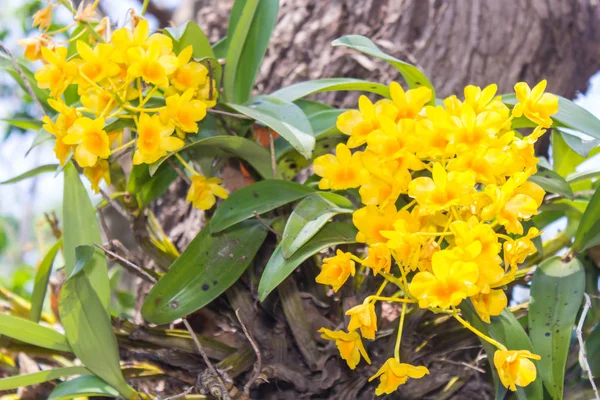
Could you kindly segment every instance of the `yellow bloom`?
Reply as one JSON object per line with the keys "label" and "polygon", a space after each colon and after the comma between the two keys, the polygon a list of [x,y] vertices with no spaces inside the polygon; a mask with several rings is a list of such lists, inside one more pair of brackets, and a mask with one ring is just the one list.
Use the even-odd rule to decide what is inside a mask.
{"label": "yellow bloom", "polygon": [[136,143],[136,149],[133,160],[133,164],[136,165],[144,163],[151,164],[167,154],[167,152],[172,152],[177,150],[184,146],[184,141],[176,137],[171,136],[175,127],[171,124],[163,124],[157,114],[151,117],[147,114],[141,113],[137,128],[138,137]]}
{"label": "yellow bloom", "polygon": [[99,90],[96,86],[81,84],[78,87],[78,94],[80,95],[80,99],[83,106],[98,116],[99,116],[106,110],[105,114],[110,112],[119,106],[118,102],[113,100],[113,96],[110,91]]}
{"label": "yellow bloom", "polygon": [[380,377],[380,383],[376,390],[376,395],[390,394],[397,390],[398,387],[406,382],[408,378],[419,379],[429,374],[429,370],[423,366],[415,366],[405,363],[401,363],[394,358],[389,358],[379,370],[376,374],[369,378],[369,382],[379,377]]}
{"label": "yellow bloom", "polygon": [[350,110],[345,112],[338,117],[336,124],[337,128],[343,133],[350,136],[347,144],[349,148],[355,148],[365,143],[369,134],[374,130],[379,128],[378,117],[384,115],[395,121],[398,111],[394,104],[389,99],[381,100],[374,104],[365,96],[361,95],[358,102],[359,110]]}
{"label": "yellow bloom", "polygon": [[177,67],[177,58],[173,55],[162,55],[160,45],[152,45],[146,50],[140,47],[133,47],[129,49],[127,53],[128,59],[131,63],[127,71],[128,75],[135,78],[140,77],[146,82],[162,87],[168,86],[168,76],[172,74]]}
{"label": "yellow bloom", "polygon": [[480,223],[476,217],[471,217],[467,222],[463,221],[455,221],[450,225],[450,229],[453,234],[455,245],[459,247],[464,248],[477,241],[481,246],[481,250],[478,255],[482,257],[497,261],[499,264],[500,260],[498,254],[502,249],[495,232],[489,224]]}
{"label": "yellow bloom", "polygon": [[448,257],[448,250],[444,250],[434,253],[432,259],[432,272],[426,271],[417,273],[413,278],[410,284],[409,289],[412,295],[419,300],[419,305],[422,308],[437,307],[444,309],[459,305],[462,300],[478,293],[479,289],[476,283],[479,277],[479,271],[476,263],[470,262],[465,262],[458,260],[454,260]]}
{"label": "yellow bloom", "polygon": [[127,56],[129,48],[140,47],[144,48],[149,32],[148,22],[142,19],[133,32],[126,28],[117,29],[112,33],[111,42],[115,46],[115,51],[112,56],[113,60],[118,63],[126,63],[128,60]]}
{"label": "yellow bloom", "polygon": [[33,27],[38,27],[41,29],[47,30],[50,26],[52,22],[52,11],[57,5],[51,2],[46,8],[38,10],[33,16]]}
{"label": "yellow bloom", "polygon": [[380,232],[392,230],[397,217],[397,211],[394,204],[390,204],[385,207],[380,209],[375,206],[367,206],[358,210],[353,213],[353,223],[359,231],[356,237],[357,242],[366,243],[369,245],[386,242],[386,238]]}
{"label": "yellow bloom", "polygon": [[55,122],[51,120],[49,116],[44,116],[42,120],[45,124],[43,126],[45,130],[53,135],[56,139],[54,152],[61,165],[64,165],[74,146],[64,143],[63,139],[67,134],[69,129],[80,115],[75,108],[68,107],[61,101],[49,99],[47,103],[57,111],[59,112]]}
{"label": "yellow bloom", "polygon": [[99,185],[103,178],[107,185],[111,185],[110,171],[110,167],[107,161],[103,160],[99,160],[94,166],[84,168],[83,172],[86,177],[90,180],[92,190],[96,193],[100,191]]}
{"label": "yellow bloom", "polygon": [[26,38],[17,40],[16,43],[21,46],[25,48],[24,55],[27,59],[31,61],[42,60],[43,56],[41,50],[44,47],[51,47],[52,40],[49,36],[42,34],[42,35],[35,37]]}
{"label": "yellow bloom", "polygon": [[427,227],[422,226],[420,216],[419,218],[420,207],[413,207],[411,213],[404,209],[397,213],[396,220],[393,225],[393,230],[384,230],[380,232],[382,236],[388,239],[386,244],[389,249],[394,251],[397,260],[404,265],[410,267],[412,271],[417,268],[421,252],[422,246],[427,237],[415,234],[421,231],[428,231]]}
{"label": "yellow bloom", "polygon": [[322,333],[322,338],[328,340],[334,340],[342,358],[346,361],[350,369],[354,370],[358,363],[359,363],[362,356],[369,365],[371,362],[362,342],[360,335],[355,331],[349,332],[349,333],[342,331],[332,331],[325,328],[322,328],[318,331]]}
{"label": "yellow bloom", "polygon": [[385,116],[378,117],[380,128],[373,131],[367,137],[368,150],[376,154],[379,158],[384,160],[393,159],[397,160],[401,162],[400,168],[415,170],[420,170],[424,168],[423,163],[415,156],[414,152],[419,146],[419,141],[415,134],[415,121],[408,119],[404,119],[397,123]]}
{"label": "yellow bloom", "polygon": [[[112,77],[120,73],[120,67],[114,62],[110,61],[114,49],[112,45],[102,43],[95,46],[93,49],[82,40],[78,40],[76,43],[78,55],[82,58],[83,62],[80,66],[80,73],[93,82],[99,82],[108,77]],[[88,80],[82,79],[80,85],[86,85],[87,81]]]}
{"label": "yellow bloom", "polygon": [[494,289],[489,291],[489,293],[481,293],[475,296],[471,297],[471,301],[481,320],[489,324],[490,322],[490,316],[499,316],[507,305],[507,298],[503,290],[499,289]]}
{"label": "yellow bloom", "polygon": [[469,104],[477,114],[487,111],[495,111],[505,120],[509,114],[509,109],[502,101],[500,96],[495,96],[497,89],[497,84],[491,84],[482,89],[477,86],[469,85],[465,87],[464,92],[465,99],[464,103]]}
{"label": "yellow bloom", "polygon": [[96,14],[95,10],[97,3],[85,5],[85,1],[81,1],[75,14],[73,18],[75,21],[88,22],[93,22],[96,18]]}
{"label": "yellow bloom", "polygon": [[518,102],[513,109],[512,114],[517,117],[524,115],[530,120],[540,125],[545,128],[549,128],[552,124],[551,116],[557,113],[559,100],[557,96],[549,93],[544,93],[547,84],[547,80],[541,80],[532,90],[525,81],[517,83],[514,88]]}
{"label": "yellow bloom", "polygon": [[110,157],[109,139],[107,134],[104,129],[105,122],[103,118],[99,118],[94,120],[86,117],[81,117],[76,120],[68,130],[68,134],[63,138],[63,142],[68,145],[77,145],[74,156],[79,166],[84,168],[94,166],[99,158],[104,159]]}
{"label": "yellow bloom", "polygon": [[197,88],[205,83],[206,83],[209,70],[203,65],[197,62],[190,61],[193,51],[193,49],[191,45],[184,48],[177,57],[178,65],[171,78],[171,84],[178,90],[183,92],[191,88]]}
{"label": "yellow bloom", "polygon": [[355,276],[355,263],[352,259],[351,253],[345,253],[338,249],[335,256],[323,260],[322,270],[316,278],[316,282],[326,285],[331,285],[336,293],[346,281],[350,275]]}
{"label": "yellow bloom", "polygon": [[358,187],[364,179],[368,175],[361,161],[361,153],[359,152],[352,154],[346,145],[341,143],[336,146],[336,155],[329,154],[316,158],[313,165],[314,173],[322,177],[319,183],[319,189],[327,189],[340,190]]}
{"label": "yellow bloom", "polygon": [[455,153],[460,153],[470,151],[479,146],[486,146],[497,134],[506,122],[499,113],[491,111],[487,111],[477,114],[469,104],[463,103],[460,109],[460,115],[451,117],[452,125],[444,125],[441,127],[447,134],[450,141],[450,145]]}
{"label": "yellow bloom", "polygon": [[504,258],[506,266],[516,267],[525,260],[528,256],[537,252],[537,250],[532,240],[534,238],[542,234],[536,227],[531,227],[526,235],[526,236],[513,240],[508,240],[503,243],[504,253]]}
{"label": "yellow bloom", "polygon": [[40,89],[50,89],[50,95],[55,98],[61,95],[78,74],[78,67],[71,61],[67,61],[67,48],[63,47],[58,47],[52,50],[42,46],[41,50],[43,57],[47,64],[38,69],[35,73],[35,78]]}
{"label": "yellow bloom", "polygon": [[193,89],[189,89],[181,95],[177,94],[172,95],[166,98],[166,112],[159,114],[164,124],[169,122],[182,131],[188,133],[197,133],[199,128],[197,123],[206,116],[206,106],[201,100],[193,100],[194,91]]}
{"label": "yellow bloom", "polygon": [[415,179],[410,183],[408,192],[409,196],[415,198],[425,212],[433,212],[447,209],[451,206],[462,205],[468,205],[471,201],[471,195],[475,191],[474,187],[475,181],[472,172],[457,172],[453,171],[449,173],[438,163],[434,163],[432,177],[420,177]]}
{"label": "yellow bloom", "polygon": [[501,381],[503,385],[512,391],[516,391],[516,385],[523,387],[528,385],[536,379],[536,369],[535,364],[529,359],[540,360],[541,357],[526,350],[497,350],[494,355],[494,363]]}
{"label": "yellow bloom", "polygon": [[374,152],[367,150],[361,156],[362,163],[368,172],[362,182],[359,192],[363,204],[368,205],[377,205],[381,207],[385,207],[391,203],[395,203],[400,195],[407,192],[409,184],[412,178],[408,169],[404,168],[398,160],[383,160]]}
{"label": "yellow bloom", "polygon": [[373,273],[375,276],[382,271],[390,274],[391,264],[391,254],[388,245],[383,243],[376,243],[368,247],[368,256],[365,260],[365,265],[372,269]]}
{"label": "yellow bloom", "polygon": [[421,87],[409,90],[405,92],[401,86],[396,82],[392,82],[390,85],[390,93],[392,100],[398,109],[398,113],[397,118],[398,120],[407,118],[410,119],[415,119],[425,105],[431,98],[432,93],[430,89],[426,87]]}
{"label": "yellow bloom", "polygon": [[348,327],[349,332],[360,329],[362,336],[367,339],[374,340],[377,329],[377,318],[375,312],[375,305],[372,303],[364,303],[347,310],[346,315],[350,316],[350,321]]}
{"label": "yellow bloom", "polygon": [[212,207],[216,201],[216,196],[225,199],[228,197],[227,191],[221,186],[222,180],[217,178],[207,178],[201,175],[193,175],[191,178],[191,185],[185,201],[192,202],[193,206],[202,210],[206,210]]}

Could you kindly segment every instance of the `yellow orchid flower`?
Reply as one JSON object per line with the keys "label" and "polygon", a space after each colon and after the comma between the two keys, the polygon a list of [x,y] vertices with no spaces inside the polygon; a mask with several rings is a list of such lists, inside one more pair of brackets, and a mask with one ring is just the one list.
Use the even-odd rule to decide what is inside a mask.
{"label": "yellow orchid flower", "polygon": [[348,330],[351,331],[360,329],[362,336],[367,339],[374,340],[377,329],[377,318],[375,312],[375,307],[373,303],[366,303],[360,304],[346,311],[346,315],[350,316],[350,321],[348,325]]}
{"label": "yellow orchid flower", "polygon": [[475,309],[482,321],[490,324],[490,316],[499,316],[507,305],[507,297],[503,290],[499,289],[494,289],[486,293],[481,293],[470,298]]}
{"label": "yellow orchid flower", "polygon": [[382,271],[386,273],[390,273],[392,261],[390,250],[387,244],[383,243],[376,243],[368,247],[368,255],[365,260],[365,264],[373,271],[374,276],[378,275]]}
{"label": "yellow orchid flower", "polygon": [[34,76],[40,89],[49,89],[51,96],[56,98],[60,96],[73,81],[76,77],[78,73],[78,68],[73,61],[67,61],[67,47],[57,47],[52,50],[42,46],[41,51],[43,58],[47,63],[36,71]]}
{"label": "yellow orchid flower", "polygon": [[358,187],[361,183],[368,175],[367,171],[365,170],[361,161],[361,153],[359,152],[352,154],[346,145],[341,143],[336,146],[336,155],[329,154],[316,158],[313,165],[314,173],[322,177],[319,183],[319,189],[327,189],[340,190]]}
{"label": "yellow orchid flower", "polygon": [[512,113],[516,118],[524,115],[530,120],[540,125],[545,128],[549,128],[552,124],[551,116],[558,112],[559,100],[557,96],[549,93],[544,93],[547,85],[547,81],[542,79],[532,90],[525,81],[517,83],[514,88],[518,102],[513,109]]}
{"label": "yellow orchid flower", "polygon": [[409,90],[405,92],[401,86],[401,85],[396,82],[392,82],[390,85],[390,94],[393,101],[398,110],[398,113],[396,117],[397,120],[404,119],[416,119],[424,106],[431,99],[432,91],[426,87],[421,87]]}
{"label": "yellow orchid flower", "polygon": [[316,282],[326,285],[331,285],[334,291],[337,292],[350,276],[354,276],[356,271],[355,267],[355,263],[352,259],[351,253],[345,253],[338,249],[335,256],[323,260],[322,270],[316,278]]}
{"label": "yellow orchid flower", "polygon": [[99,159],[105,159],[110,156],[109,139],[107,134],[104,129],[105,122],[104,118],[92,119],[85,117],[81,117],[74,121],[73,125],[68,130],[67,135],[63,138],[63,142],[68,145],[76,145],[74,157],[79,166],[84,168],[94,166]]}
{"label": "yellow orchid flower", "polygon": [[360,336],[357,332],[332,331],[322,327],[320,330],[323,339],[335,341],[337,347],[340,353],[340,355],[347,363],[350,369],[354,370],[360,361],[361,355],[369,365],[371,363],[370,359],[365,349]]}
{"label": "yellow orchid flower", "polygon": [[536,379],[537,373],[535,365],[531,360],[540,360],[541,357],[526,350],[497,350],[494,354],[494,364],[497,370],[500,379],[503,385],[513,391],[517,390],[516,386],[524,387],[528,385]]}
{"label": "yellow orchid flower", "polygon": [[133,47],[129,49],[127,53],[128,59],[131,63],[127,71],[128,75],[134,78],[141,77],[145,82],[153,84],[160,87],[166,87],[169,83],[168,76],[172,74],[177,68],[177,58],[173,55],[161,55],[161,47],[157,45],[152,45],[146,50],[140,47]]}
{"label": "yellow orchid flower", "polygon": [[136,149],[133,160],[133,165],[138,165],[144,163],[151,164],[167,154],[167,152],[172,152],[177,150],[184,146],[184,141],[176,137],[171,136],[175,127],[171,124],[163,124],[158,115],[149,116],[148,114],[141,114],[137,128],[138,137],[136,143]]}
{"label": "yellow orchid flower", "polygon": [[397,390],[399,386],[407,382],[408,378],[419,379],[429,374],[429,370],[423,366],[414,366],[410,364],[401,363],[394,358],[389,358],[378,371],[376,374],[369,378],[369,382],[379,377],[380,379],[380,383],[376,389],[376,395],[380,396],[384,394],[390,394]]}
{"label": "yellow orchid flower", "polygon": [[359,231],[356,237],[356,241],[370,245],[377,243],[387,242],[386,238],[382,235],[382,231],[389,231],[393,229],[394,223],[398,217],[396,208],[394,204],[390,204],[380,210],[378,207],[369,205],[358,210],[353,213],[353,222]]}
{"label": "yellow orchid flower", "polygon": [[221,186],[222,180],[217,178],[207,178],[202,175],[191,175],[191,185],[186,198],[186,201],[191,202],[193,206],[199,209],[204,210],[210,209],[216,203],[216,196],[225,199],[228,197],[227,191]]}
{"label": "yellow orchid flower", "polygon": [[80,81],[78,85],[86,85],[88,79],[94,82],[99,82],[108,77],[112,77],[120,73],[120,68],[115,62],[111,61],[111,56],[114,51],[114,47],[109,44],[97,44],[93,49],[82,40],[78,40],[76,43],[77,51],[79,56],[83,61],[80,66],[80,73],[87,78]]}
{"label": "yellow orchid flower", "polygon": [[86,177],[90,180],[92,189],[95,193],[99,193],[100,190],[99,185],[102,180],[104,180],[108,186],[111,184],[110,171],[110,167],[107,161],[103,160],[98,160],[94,166],[84,168],[83,172]]}
{"label": "yellow orchid flower", "polygon": [[198,122],[206,116],[206,105],[202,101],[193,99],[194,93],[194,89],[189,89],[181,95],[177,94],[172,95],[166,98],[166,102],[165,113],[161,112],[160,116],[163,123],[171,123],[177,128],[186,133],[198,133]]}

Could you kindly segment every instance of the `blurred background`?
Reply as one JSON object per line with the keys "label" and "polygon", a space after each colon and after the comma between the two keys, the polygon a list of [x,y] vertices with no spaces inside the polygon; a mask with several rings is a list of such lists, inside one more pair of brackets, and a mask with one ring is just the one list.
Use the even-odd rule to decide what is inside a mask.
{"label": "blurred background", "polygon": [[[498,82],[500,93],[510,92],[515,81],[527,81],[530,85],[547,78],[549,91],[570,98],[600,117],[600,8],[595,0],[500,1],[492,0],[466,0],[462,1],[426,0],[282,0],[277,26],[258,80],[257,91],[267,93],[297,81],[328,77],[355,77],[385,83],[400,78],[392,67],[351,51],[330,46],[331,40],[346,34],[360,34],[369,37],[386,52],[420,66],[431,79],[441,98],[454,93],[460,95],[466,84],[485,85]],[[55,212],[61,219],[62,177],[49,173],[11,185],[0,185],[0,284],[22,295],[29,293],[36,265],[53,241],[44,213]],[[26,125],[16,127],[5,121],[28,117],[40,118],[39,110],[7,74],[0,74],[0,182],[38,166],[55,162],[51,144],[47,142],[25,155],[37,131]],[[177,25],[191,19],[195,19],[214,43],[224,36],[233,0],[150,0],[147,16],[153,28]],[[0,38],[17,57],[22,59],[23,49],[16,44],[16,40],[36,34],[30,16],[47,2],[20,0],[5,0],[0,9]],[[127,19],[129,9],[140,11],[142,0],[100,0],[99,12],[110,17],[114,27],[122,26]],[[355,105],[357,94],[339,92],[321,95],[320,99],[341,107],[349,107]],[[537,153],[551,162],[552,158],[548,134],[538,144]],[[69,22],[71,17],[62,10],[53,21],[57,28]],[[545,236],[552,237],[564,221],[545,231]],[[600,162],[597,157],[577,168],[586,169]]]}

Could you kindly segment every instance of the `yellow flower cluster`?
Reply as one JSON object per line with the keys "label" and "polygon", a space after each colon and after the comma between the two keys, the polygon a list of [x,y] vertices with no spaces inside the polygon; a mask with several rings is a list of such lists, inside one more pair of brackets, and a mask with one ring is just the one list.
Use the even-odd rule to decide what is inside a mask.
{"label": "yellow flower cluster", "polygon": [[[216,83],[208,69],[200,63],[192,59],[192,46],[185,47],[179,54],[174,54],[172,38],[160,33],[150,34],[148,22],[137,15],[132,17],[132,29],[120,28],[109,34],[110,21],[103,20],[94,27],[87,22],[93,19],[95,4],[80,8],[74,17],[75,23],[83,29],[69,41],[75,42],[75,54],[69,54],[69,48],[56,44],[51,35],[58,32],[47,32],[36,38],[23,41],[26,57],[33,60],[40,59],[44,64],[34,73],[38,88],[49,90],[50,97],[49,104],[58,113],[54,119],[43,117],[44,128],[56,138],[55,153],[62,166],[72,157],[90,180],[95,191],[102,179],[110,184],[109,168],[112,155],[135,145],[133,164],[151,164],[168,154],[183,148],[186,135],[198,132],[198,124],[206,115],[207,109],[215,105],[218,93]],[[227,197],[225,190],[219,186],[220,179],[203,177],[192,169],[194,180],[188,198],[196,206],[206,210],[214,205],[216,196]],[[50,25],[52,9],[57,5],[51,3],[47,8],[36,13],[34,24],[46,29]],[[122,145],[122,128],[118,128],[117,120],[126,120],[136,134],[132,141]],[[76,91],[80,102],[67,106],[66,90]],[[89,40],[78,39],[90,29]]]}
{"label": "yellow flower cluster", "polygon": [[[477,331],[459,316],[461,302],[470,299],[481,320],[490,324],[490,317],[499,315],[508,303],[503,287],[513,280],[519,263],[536,251],[532,239],[541,233],[534,227],[525,232],[522,223],[536,214],[545,194],[543,189],[527,179],[537,171],[533,144],[552,123],[551,116],[558,111],[558,97],[544,93],[546,82],[542,81],[532,89],[524,82],[515,86],[518,103],[511,111],[496,94],[496,84],[485,87],[466,86],[463,101],[455,96],[446,98],[442,105],[430,106],[431,91],[426,87],[405,91],[394,81],[390,86],[391,98],[372,103],[365,95],[360,97],[357,109],[340,114],[337,123],[339,130],[349,136],[347,143],[338,145],[335,153],[320,157],[314,161],[314,172],[321,177],[319,188],[338,190],[357,188],[364,206],[353,214],[353,222],[358,230],[357,241],[368,244],[368,256],[364,260],[350,253],[338,251],[336,256],[325,260],[316,282],[332,286],[335,292],[355,273],[357,263],[370,268],[374,275],[383,274],[384,282],[376,295],[367,297],[363,303],[347,311],[350,318],[348,333],[325,331],[324,338],[336,341],[342,356],[353,369],[362,356],[370,362],[360,338],[374,340],[377,329],[375,301],[402,302],[402,313],[395,357],[389,359],[373,378],[382,378],[376,394],[391,393],[409,377],[418,379],[428,373],[427,369],[400,363],[398,353],[404,313],[408,305],[448,313],[480,336],[498,347],[494,360],[503,384],[514,391],[516,385],[525,386],[535,379],[535,365],[527,358],[540,358],[523,350],[509,351],[501,344]],[[538,125],[531,135],[523,137],[510,128],[512,119],[523,115]],[[380,297],[388,281],[396,284],[400,290],[395,297]],[[394,261],[399,273],[391,273]]]}

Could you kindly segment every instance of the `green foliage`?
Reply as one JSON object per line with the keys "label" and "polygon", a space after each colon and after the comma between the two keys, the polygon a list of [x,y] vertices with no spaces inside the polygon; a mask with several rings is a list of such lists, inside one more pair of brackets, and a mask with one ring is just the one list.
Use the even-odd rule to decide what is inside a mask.
{"label": "green foliage", "polygon": [[78,366],[73,366],[71,367],[66,367],[42,371],[34,373],[4,378],[0,379],[0,390],[9,390],[18,388],[24,386],[28,386],[50,381],[58,378],[67,377],[75,375],[89,374],[89,372],[86,368]]}
{"label": "green foliage", "polygon": [[71,352],[71,348],[66,339],[65,336],[54,330],[40,325],[34,322],[25,319],[4,314],[0,314],[0,334],[5,335],[11,338],[18,339],[19,341],[43,348],[60,351]]}
{"label": "green foliage", "polygon": [[38,266],[35,278],[33,292],[31,298],[30,320],[34,322],[38,323],[40,319],[47,290],[50,276],[55,258],[59,250],[61,249],[63,241],[60,239],[50,248]]}
{"label": "green foliage", "polygon": [[17,182],[33,177],[43,173],[51,172],[55,172],[59,165],[57,164],[50,164],[46,165],[42,165],[24,173],[10,179],[0,182],[0,185],[16,183]]}

